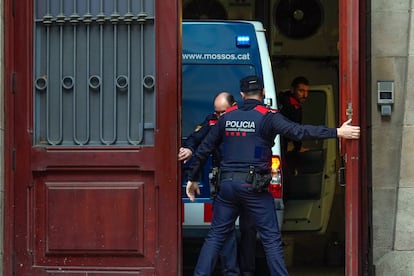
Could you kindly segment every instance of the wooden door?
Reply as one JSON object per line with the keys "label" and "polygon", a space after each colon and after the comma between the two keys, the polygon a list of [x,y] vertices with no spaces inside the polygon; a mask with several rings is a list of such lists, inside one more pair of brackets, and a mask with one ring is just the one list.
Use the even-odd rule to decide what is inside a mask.
{"label": "wooden door", "polygon": [[361,125],[361,140],[342,140],[341,148],[346,168],[345,216],[346,226],[346,264],[345,271],[347,276],[358,275],[368,275],[368,221],[367,217],[368,211],[368,194],[367,150],[369,146],[367,142],[367,98],[367,82],[367,63],[368,59],[366,50],[368,46],[366,38],[367,28],[366,5],[367,1],[359,0],[339,0],[340,14],[339,13],[340,39],[339,43],[340,61],[340,117],[342,122],[352,117],[352,125]]}
{"label": "wooden door", "polygon": [[179,54],[179,24],[178,1],[150,1],[113,0],[57,1],[51,0],[17,1],[5,0],[5,17],[8,27],[6,31],[6,90],[12,92],[6,95],[6,202],[4,275],[175,275],[180,274],[181,239],[180,230],[180,195],[176,157],[178,140]]}

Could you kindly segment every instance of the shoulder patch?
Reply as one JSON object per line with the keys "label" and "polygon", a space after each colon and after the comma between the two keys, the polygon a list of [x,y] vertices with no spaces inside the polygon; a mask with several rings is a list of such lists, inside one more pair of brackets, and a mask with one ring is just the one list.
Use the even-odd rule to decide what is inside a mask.
{"label": "shoulder patch", "polygon": [[198,132],[203,126],[201,125],[197,125],[195,129],[194,128],[194,132]]}
{"label": "shoulder patch", "polygon": [[267,113],[275,113],[280,112],[276,109],[273,109],[265,106],[259,105],[254,108],[254,109],[263,114],[264,116]]}
{"label": "shoulder patch", "polygon": [[218,120],[216,119],[212,119],[208,121],[209,125],[212,126],[216,124]]}
{"label": "shoulder patch", "polygon": [[269,112],[269,108],[268,108],[265,106],[261,105],[257,105],[254,109],[259,112],[263,114],[264,115]]}

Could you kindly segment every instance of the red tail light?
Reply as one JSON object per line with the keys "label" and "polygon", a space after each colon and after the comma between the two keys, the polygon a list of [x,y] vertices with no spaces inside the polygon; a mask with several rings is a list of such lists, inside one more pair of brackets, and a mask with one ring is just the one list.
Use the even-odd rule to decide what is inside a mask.
{"label": "red tail light", "polygon": [[281,198],[283,197],[282,178],[281,164],[281,160],[279,156],[272,156],[272,160],[271,169],[272,179],[271,181],[268,189],[274,198]]}
{"label": "red tail light", "polygon": [[282,185],[280,184],[270,184],[268,189],[271,194],[272,194],[273,198],[282,198]]}

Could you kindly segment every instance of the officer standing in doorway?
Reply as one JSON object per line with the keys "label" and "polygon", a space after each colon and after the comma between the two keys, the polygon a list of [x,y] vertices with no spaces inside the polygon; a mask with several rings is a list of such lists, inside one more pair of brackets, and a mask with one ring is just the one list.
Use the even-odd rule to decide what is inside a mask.
{"label": "officer standing in doorway", "polygon": [[227,110],[197,149],[186,189],[187,196],[194,202],[196,193],[199,194],[199,188],[196,180],[202,164],[212,150],[222,144],[221,179],[220,190],[215,202],[211,227],[201,250],[195,270],[193,275],[211,275],[214,269],[218,253],[221,249],[225,240],[232,230],[236,219],[241,212],[246,212],[254,219],[254,223],[262,241],[271,275],[278,276],[288,275],[284,260],[281,235],[278,225],[273,198],[267,190],[267,186],[271,179],[270,169],[271,151],[276,135],[280,134],[295,140],[322,138],[332,138],[359,139],[361,129],[357,126],[350,126],[351,120],[346,121],[340,128],[328,128],[324,126],[300,125],[289,120],[280,113],[269,109],[262,102],[264,95],[263,81],[258,76],[248,76],[240,80],[241,94],[244,102],[239,108],[235,106]]}

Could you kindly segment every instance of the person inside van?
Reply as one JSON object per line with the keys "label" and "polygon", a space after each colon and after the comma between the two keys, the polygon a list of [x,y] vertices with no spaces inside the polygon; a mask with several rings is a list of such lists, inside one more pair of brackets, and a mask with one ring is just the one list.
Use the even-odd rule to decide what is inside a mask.
{"label": "person inside van", "polygon": [[[279,111],[286,117],[292,121],[301,124],[302,122],[302,107],[303,103],[307,100],[309,93],[309,80],[302,76],[298,76],[292,81],[290,90],[280,93],[278,97],[278,101]],[[282,143],[282,148],[283,152],[292,151],[299,152],[308,150],[302,147],[302,141],[293,141],[283,136]],[[293,144],[293,148],[289,145]]]}
{"label": "person inside van", "polygon": [[[278,103],[279,111],[287,118],[296,123],[301,124],[302,122],[302,106],[307,100],[309,93],[309,80],[303,76],[299,76],[294,78],[291,84],[290,90],[282,92],[278,96]],[[291,175],[295,173],[295,165],[300,162],[300,152],[306,152],[308,149],[302,146],[302,141],[295,141],[285,137],[281,137],[281,141],[283,174],[283,181],[286,185],[286,191],[284,194],[285,200],[289,192],[290,186],[289,184]]]}

